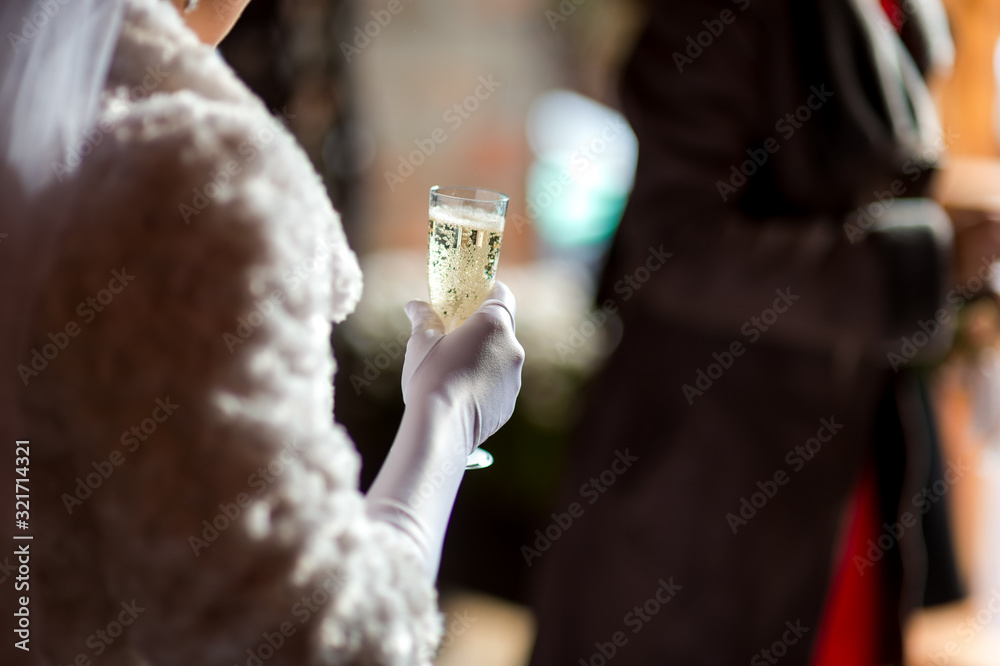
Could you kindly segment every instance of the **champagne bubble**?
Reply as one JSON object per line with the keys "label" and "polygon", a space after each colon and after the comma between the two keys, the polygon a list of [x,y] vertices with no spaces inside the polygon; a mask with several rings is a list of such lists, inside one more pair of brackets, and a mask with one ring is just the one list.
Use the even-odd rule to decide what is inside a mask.
{"label": "champagne bubble", "polygon": [[503,234],[503,218],[476,210],[459,210],[443,207],[434,207],[430,212],[428,235],[428,272],[431,304],[445,322],[446,332],[453,330],[478,309],[494,285]]}

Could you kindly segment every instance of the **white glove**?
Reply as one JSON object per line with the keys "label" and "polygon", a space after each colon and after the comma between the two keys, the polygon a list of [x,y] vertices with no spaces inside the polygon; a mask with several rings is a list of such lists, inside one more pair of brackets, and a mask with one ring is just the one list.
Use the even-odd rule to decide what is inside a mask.
{"label": "white glove", "polygon": [[404,360],[402,387],[406,408],[396,439],[366,499],[370,516],[389,523],[410,536],[423,555],[430,578],[436,575],[447,525],[469,454],[506,422],[512,413],[520,386],[524,352],[514,335],[515,299],[505,284],[497,282],[485,303],[456,330],[446,335],[441,319],[426,302],[412,301],[405,308],[413,328]]}
{"label": "white glove", "polygon": [[521,369],[525,353],[513,334],[516,309],[514,296],[505,284],[497,281],[485,302],[457,329],[445,336],[443,322],[430,305],[421,301],[410,301],[405,309],[413,328],[407,347],[402,374],[403,402],[409,406],[432,395],[438,395],[453,403],[466,406],[474,427],[465,453],[470,453],[501,427],[511,416],[521,384]]}

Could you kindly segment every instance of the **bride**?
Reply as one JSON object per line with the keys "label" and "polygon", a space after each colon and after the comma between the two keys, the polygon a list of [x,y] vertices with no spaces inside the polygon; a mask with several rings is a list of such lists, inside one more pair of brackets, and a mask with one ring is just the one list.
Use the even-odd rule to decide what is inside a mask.
{"label": "bride", "polygon": [[[361,294],[361,273],[319,179],[298,145],[213,50],[243,9],[246,0],[202,0],[196,7],[162,0],[6,0],[0,20],[8,46],[0,56],[0,200],[4,204],[0,236],[0,358],[6,374],[0,384],[1,488],[29,477],[30,513],[21,543],[30,550],[30,582],[23,592],[6,583],[3,603],[24,605],[31,611],[3,646],[3,663],[124,664],[428,664],[441,631],[433,584],[447,523],[468,455],[508,419],[519,388],[523,351],[514,336],[515,299],[501,283],[467,324],[447,335],[430,305],[412,301],[406,309],[413,326],[402,377],[406,412],[388,458],[367,497],[358,492],[359,455],[344,429],[332,421],[334,360],[329,347],[330,326],[349,315]],[[3,500],[3,525],[15,525],[10,498]]]}

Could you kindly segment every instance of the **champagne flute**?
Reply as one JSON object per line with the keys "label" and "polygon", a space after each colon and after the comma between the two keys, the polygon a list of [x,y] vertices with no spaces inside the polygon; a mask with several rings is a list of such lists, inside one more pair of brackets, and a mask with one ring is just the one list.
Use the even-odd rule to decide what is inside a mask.
{"label": "champagne flute", "polygon": [[[428,274],[430,303],[444,322],[446,334],[456,329],[483,303],[494,285],[509,197],[502,193],[478,188],[434,186],[430,188],[428,242]],[[467,469],[481,469],[492,464],[493,456],[479,447],[470,455],[467,462]]]}

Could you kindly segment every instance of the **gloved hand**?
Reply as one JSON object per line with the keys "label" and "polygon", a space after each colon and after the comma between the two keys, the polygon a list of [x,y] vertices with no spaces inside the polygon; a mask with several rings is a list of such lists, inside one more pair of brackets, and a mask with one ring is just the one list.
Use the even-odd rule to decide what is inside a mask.
{"label": "gloved hand", "polygon": [[430,581],[435,578],[448,522],[469,454],[510,418],[520,386],[524,351],[514,336],[515,301],[509,289],[498,281],[485,303],[457,330],[445,335],[443,322],[427,303],[414,300],[405,307],[413,327],[404,362],[402,385],[406,409],[392,448],[367,495],[368,514],[374,519],[390,524],[406,535],[422,556]]}
{"label": "gloved hand", "polygon": [[457,329],[445,335],[443,322],[430,305],[422,301],[410,301],[405,309],[413,328],[407,347],[402,374],[403,402],[409,406],[432,396],[443,397],[451,403],[466,406],[474,428],[466,453],[470,453],[501,427],[511,416],[520,387],[524,352],[514,335],[515,299],[508,287],[498,280],[483,305]]}

